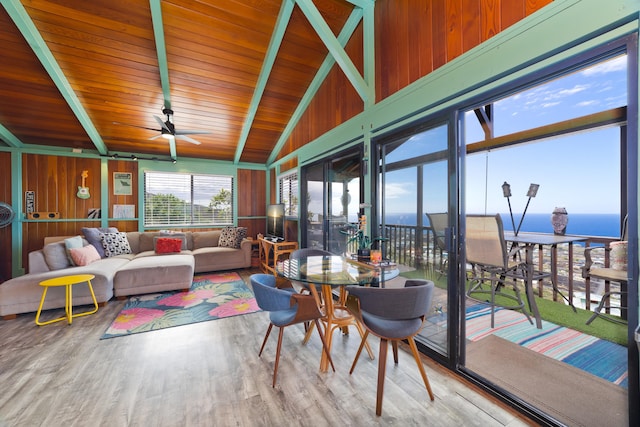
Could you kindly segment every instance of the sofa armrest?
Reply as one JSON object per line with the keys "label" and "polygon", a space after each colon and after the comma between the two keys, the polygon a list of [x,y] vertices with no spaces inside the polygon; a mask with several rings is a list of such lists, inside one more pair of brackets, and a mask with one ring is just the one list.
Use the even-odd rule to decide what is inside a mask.
{"label": "sofa armrest", "polygon": [[41,273],[50,271],[50,270],[45,260],[44,253],[42,250],[37,250],[29,253],[28,260],[28,273],[32,274],[35,273]]}

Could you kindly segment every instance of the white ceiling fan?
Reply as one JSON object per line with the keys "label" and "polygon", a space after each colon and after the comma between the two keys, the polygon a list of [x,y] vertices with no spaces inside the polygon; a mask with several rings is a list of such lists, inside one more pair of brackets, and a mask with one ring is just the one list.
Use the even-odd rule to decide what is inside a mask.
{"label": "white ceiling fan", "polygon": [[[161,127],[158,129],[132,125],[126,125],[160,132],[160,134],[149,139],[153,140],[162,137],[170,140],[175,139],[183,140],[198,145],[202,143],[188,136],[194,134],[209,134],[212,132],[200,130],[176,130],[176,129],[173,123],[173,110],[165,107],[161,110],[166,117],[164,121],[160,117],[155,115],[153,116]],[[122,124],[117,122],[113,122],[117,124]]]}

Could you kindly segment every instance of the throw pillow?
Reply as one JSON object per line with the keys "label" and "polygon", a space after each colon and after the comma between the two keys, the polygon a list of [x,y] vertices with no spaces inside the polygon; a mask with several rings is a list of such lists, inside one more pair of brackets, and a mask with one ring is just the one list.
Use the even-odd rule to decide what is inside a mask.
{"label": "throw pillow", "polygon": [[[166,231],[161,231],[159,236],[165,237],[176,238],[181,239],[182,243],[181,249],[183,250],[187,250],[188,249],[187,240],[186,234],[182,232]],[[154,246],[155,248],[155,243]]]}
{"label": "throw pillow", "polygon": [[102,228],[96,228],[82,227],[81,230],[87,241],[94,246],[102,258],[105,258],[105,253],[104,248],[102,244],[101,235],[104,233],[117,233],[118,229],[114,227]]}
{"label": "throw pillow", "polygon": [[182,240],[179,238],[162,237],[158,237],[155,241],[155,251],[157,254],[180,253],[182,245]]}
{"label": "throw pillow", "polygon": [[71,265],[69,258],[67,254],[64,242],[57,242],[48,244],[43,247],[43,252],[46,264],[47,264],[50,270],[58,270],[70,267]]}
{"label": "throw pillow", "polygon": [[127,254],[131,253],[130,245],[127,239],[126,233],[122,232],[118,232],[114,233],[102,233],[101,238],[102,244],[104,251],[106,257],[110,257],[118,255]]}
{"label": "throw pillow", "polygon": [[226,227],[222,229],[219,241],[219,246],[239,249],[242,241],[247,235],[247,229],[244,227]]}
{"label": "throw pillow", "polygon": [[102,259],[93,245],[88,245],[80,248],[70,248],[70,255],[75,265],[80,266],[85,266],[93,262]]}
{"label": "throw pillow", "polygon": [[71,255],[70,250],[76,248],[81,248],[85,245],[83,245],[83,241],[81,236],[74,236],[76,237],[69,238],[64,240],[65,247],[67,252],[67,255],[72,266],[73,265],[77,265],[73,260],[72,256]]}

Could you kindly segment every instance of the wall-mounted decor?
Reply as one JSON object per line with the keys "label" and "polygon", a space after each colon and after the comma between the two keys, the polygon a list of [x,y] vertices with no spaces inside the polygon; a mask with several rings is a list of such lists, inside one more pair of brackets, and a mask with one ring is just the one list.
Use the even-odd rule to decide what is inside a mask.
{"label": "wall-mounted decor", "polygon": [[135,218],[135,205],[122,205],[115,204],[113,207],[113,218],[122,219]]}
{"label": "wall-mounted decor", "polygon": [[133,195],[132,182],[132,173],[126,172],[113,172],[114,186],[113,184],[114,191],[114,195]]}
{"label": "wall-mounted decor", "polygon": [[97,219],[101,218],[101,209],[99,208],[91,208],[88,210],[88,214],[87,218],[90,219]]}
{"label": "wall-mounted decor", "polygon": [[86,199],[90,198],[89,188],[85,185],[85,181],[88,176],[88,172],[87,170],[83,170],[81,175],[82,179],[82,185],[78,187],[77,197],[82,199]]}
{"label": "wall-mounted decor", "polygon": [[25,212],[27,213],[31,213],[35,211],[35,192],[33,191],[25,191]]}

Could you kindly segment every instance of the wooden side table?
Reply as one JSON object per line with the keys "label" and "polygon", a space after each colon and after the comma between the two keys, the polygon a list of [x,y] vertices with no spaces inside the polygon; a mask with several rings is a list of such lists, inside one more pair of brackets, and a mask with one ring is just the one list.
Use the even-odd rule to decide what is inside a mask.
{"label": "wooden side table", "polygon": [[[45,325],[64,320],[71,324],[74,317],[79,317],[92,314],[98,311],[98,304],[90,281],[96,277],[91,274],[81,274],[79,275],[71,275],[54,278],[42,281],[38,284],[43,287],[43,292],[38,310],[36,316],[35,323],[40,326]],[[47,292],[50,287],[59,287],[65,285],[65,316],[58,318],[42,322],[40,316]],[[93,310],[77,314],[72,314],[72,286],[76,284],[81,284],[87,282],[93,300],[94,306]]]}
{"label": "wooden side table", "polygon": [[279,242],[274,242],[264,238],[259,238],[260,245],[259,249],[260,253],[260,264],[261,268],[264,273],[270,273],[277,276],[276,269],[276,264],[283,256],[288,255],[298,249],[298,242],[289,242],[285,241]]}

